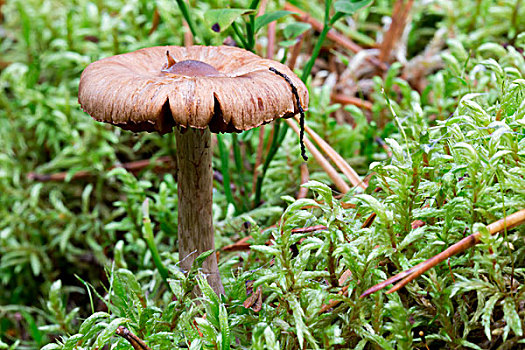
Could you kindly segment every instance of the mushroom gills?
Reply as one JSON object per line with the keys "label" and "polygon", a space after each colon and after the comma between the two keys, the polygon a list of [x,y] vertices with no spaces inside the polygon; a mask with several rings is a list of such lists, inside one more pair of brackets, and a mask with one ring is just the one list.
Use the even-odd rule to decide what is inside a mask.
{"label": "mushroom gills", "polygon": [[214,110],[213,115],[208,125],[209,125],[210,131],[214,133],[222,133],[241,132],[242,130],[236,129],[232,122],[226,123],[223,117],[223,114],[220,102],[216,92],[214,92]]}
{"label": "mushroom gills", "polygon": [[155,126],[156,130],[161,134],[171,133],[173,129],[177,124],[174,119],[171,111],[170,104],[168,96],[162,107],[160,115]]}

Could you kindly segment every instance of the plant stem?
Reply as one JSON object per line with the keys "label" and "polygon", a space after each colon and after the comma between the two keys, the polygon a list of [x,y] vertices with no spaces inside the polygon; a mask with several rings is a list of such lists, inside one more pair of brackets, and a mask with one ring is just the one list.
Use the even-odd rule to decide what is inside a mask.
{"label": "plant stem", "polygon": [[325,13],[323,29],[322,30],[317,41],[310,58],[304,68],[302,74],[301,79],[304,83],[308,79],[315,62],[319,54],[323,44],[330,29],[333,24],[337,20],[341,17],[340,13],[336,13],[331,21],[330,14],[331,0],[325,1]]}
{"label": "plant stem", "polygon": [[235,208],[235,212],[238,212],[238,209],[233,197],[231,189],[231,185],[229,171],[229,153],[224,144],[223,135],[217,133],[217,140],[221,162],[221,171],[223,178],[223,182],[224,192],[228,203],[233,204]]}
{"label": "plant stem", "polygon": [[241,43],[241,44],[244,49],[248,49],[248,47],[249,45],[244,37],[244,36],[238,25],[234,22],[231,25],[232,29],[233,27],[234,32]]}
{"label": "plant stem", "polygon": [[142,204],[143,218],[143,235],[152,256],[155,265],[168,289],[168,290],[172,290],[167,280],[168,278],[168,271],[162,262],[155,243],[153,234],[153,230],[150,217],[149,216],[149,202],[147,198]]}
{"label": "plant stem", "polygon": [[279,132],[280,127],[281,123],[280,120],[276,120],[274,124],[274,136],[271,144],[270,149],[263,165],[262,171],[257,180],[255,195],[254,202],[254,206],[259,205],[261,198],[262,184],[267,170],[271,161],[275,155],[279,147],[282,142],[281,138],[281,134]]}
{"label": "plant stem", "polygon": [[[249,19],[246,23],[247,42],[247,46],[246,49],[253,52],[255,44],[255,34],[254,30],[255,24],[255,14],[251,14],[250,16],[249,14]],[[251,9],[256,9],[258,6],[260,1],[258,0],[252,0],[249,7]]]}
{"label": "plant stem", "polygon": [[329,30],[330,30],[330,26],[329,26],[325,24],[321,33],[317,41],[310,58],[306,64],[303,70],[301,78],[301,79],[304,83],[308,78],[310,74],[316,60],[320,52],[323,43]]}
{"label": "plant stem", "polygon": [[198,35],[195,24],[192,17],[188,6],[184,0],[176,0],[178,6],[183,16],[187,23],[194,38],[197,39],[206,45],[208,44],[208,40],[203,36]]}
{"label": "plant stem", "polygon": [[244,169],[241,152],[239,145],[238,136],[235,132],[230,136],[232,136],[232,140],[233,150],[236,168],[239,180],[237,183],[242,200],[243,211],[247,210],[249,206],[248,201],[246,197],[245,185],[244,176]]}

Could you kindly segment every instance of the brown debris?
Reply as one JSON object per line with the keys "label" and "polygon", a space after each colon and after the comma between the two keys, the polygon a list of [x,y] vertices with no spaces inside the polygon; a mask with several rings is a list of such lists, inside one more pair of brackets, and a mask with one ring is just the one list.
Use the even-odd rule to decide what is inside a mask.
{"label": "brown debris", "polygon": [[[480,242],[481,234],[479,231],[466,237],[448,248],[444,251],[429,259],[382,282],[370,288],[359,297],[362,298],[382,289],[387,286],[403,279],[403,280],[386,293],[389,294],[397,291],[433,267],[452,256],[464,251]],[[487,226],[488,231],[493,235],[506,229],[510,229],[525,222],[525,208]]]}
{"label": "brown debris", "polygon": [[[308,167],[306,163],[302,163],[300,166],[301,180],[301,184],[304,184],[309,181],[309,174]],[[296,199],[306,198],[308,192],[308,188],[304,187],[300,187]]]}
{"label": "brown debris", "polygon": [[251,244],[247,242],[254,237],[250,236],[252,235],[244,237],[235,243],[229,245],[222,248],[222,251],[242,251],[247,250],[249,249]]}
{"label": "brown debris", "polygon": [[128,341],[132,346],[135,350],[151,350],[151,348],[147,346],[145,342],[139,338],[134,334],[126,328],[122,326],[119,326],[115,332],[118,335],[122,337]]}
{"label": "brown debris", "polygon": [[[108,171],[115,168],[123,168],[135,174],[149,166],[154,166],[154,171],[159,173],[171,170],[176,167],[173,158],[169,156],[163,156],[165,157],[160,157],[154,160],[141,160],[113,166],[108,169]],[[60,181],[65,181],[68,175],[68,172],[63,172],[52,174],[40,174],[32,172],[27,174],[27,179],[41,182]],[[86,171],[79,171],[72,175],[71,180],[79,180],[95,176],[94,172]]]}
{"label": "brown debris", "polygon": [[[288,11],[292,11],[298,13],[293,16],[300,21],[308,23],[317,31],[321,32],[323,29],[323,23],[312,17],[308,14],[295,6],[287,2],[283,8]],[[337,44],[351,51],[356,53],[362,50],[363,48],[348,38],[333,29],[332,29],[327,33],[327,38],[333,41]]]}
{"label": "brown debris", "polygon": [[255,312],[259,312],[262,308],[262,290],[261,286],[258,286],[256,290],[254,292],[252,287],[253,283],[251,280],[247,285],[247,291],[251,290],[252,293],[250,295],[243,303],[244,308],[250,308]]}
{"label": "brown debris", "polygon": [[390,62],[392,57],[392,52],[394,48],[402,36],[413,4],[413,0],[397,0],[394,6],[393,12],[391,17],[392,21],[389,29],[385,35],[382,43],[380,49],[379,60],[383,62]]}
{"label": "brown debris", "polygon": [[370,111],[372,108],[373,104],[369,101],[363,100],[359,98],[351,96],[347,96],[342,94],[333,94],[332,93],[331,98],[333,102],[338,103],[345,105],[350,105],[348,104],[354,105],[360,108],[365,109]]}

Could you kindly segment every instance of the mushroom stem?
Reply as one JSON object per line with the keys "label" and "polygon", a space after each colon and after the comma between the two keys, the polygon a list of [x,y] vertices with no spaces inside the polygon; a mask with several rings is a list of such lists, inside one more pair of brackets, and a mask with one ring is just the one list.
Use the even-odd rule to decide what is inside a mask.
{"label": "mushroom stem", "polygon": [[[177,147],[178,177],[178,236],[180,267],[185,271],[189,271],[195,258],[206,251],[215,249],[212,210],[213,175],[212,166],[212,157],[211,134],[208,128],[203,130],[188,128],[182,131],[175,127],[175,135]],[[207,281],[217,294],[225,293],[219,274],[216,254],[212,254],[203,262],[202,271],[207,277]]]}

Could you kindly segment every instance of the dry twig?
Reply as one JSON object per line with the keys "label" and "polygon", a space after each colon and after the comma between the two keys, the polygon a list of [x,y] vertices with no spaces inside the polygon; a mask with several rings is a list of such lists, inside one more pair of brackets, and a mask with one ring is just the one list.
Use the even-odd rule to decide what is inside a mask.
{"label": "dry twig", "polygon": [[[345,36],[333,29],[332,29],[327,33],[327,38],[331,40],[338,45],[347,49],[355,53],[360,52],[363,48]],[[293,5],[289,3],[285,3],[284,9],[290,11],[297,13],[294,17],[302,22],[309,23],[315,30],[320,32],[323,28],[323,24],[319,21],[300,9]],[[367,56],[367,60],[374,65],[382,70],[386,70],[387,66],[383,62],[379,61],[376,57]]]}
{"label": "dry twig", "polygon": [[347,96],[342,94],[333,94],[332,93],[331,98],[333,102],[338,103],[345,105],[351,104],[369,111],[373,109],[372,108],[373,104],[369,101],[363,100],[359,98],[351,96]]}
{"label": "dry twig", "polygon": [[[317,162],[323,169],[331,179],[340,192],[346,193],[351,189],[341,177],[336,170],[313,144],[309,139],[305,137],[304,140],[305,145]],[[298,126],[295,121],[290,119],[286,119],[286,121],[291,128],[299,135],[300,131]]]}
{"label": "dry twig", "polygon": [[[154,171],[159,172],[163,172],[174,168],[175,166],[172,156],[163,156],[165,157],[160,157],[155,160],[141,160],[113,166],[108,169],[109,170],[116,168],[123,168],[133,173],[136,173],[150,166],[154,166]],[[28,179],[42,182],[59,181],[65,181],[68,175],[68,172],[63,172],[52,174],[40,174],[32,172],[27,174]],[[77,180],[91,177],[96,175],[92,172],[88,171],[78,171],[72,175],[71,180]]]}
{"label": "dry twig", "polygon": [[[464,251],[480,242],[481,234],[479,231],[466,237],[439,254],[415,266],[392,277],[374,286],[363,293],[360,297],[362,298],[382,289],[387,286],[402,279],[404,279],[386,293],[389,294],[399,290],[407,284],[417,278],[430,269],[446,259],[454,255]],[[493,235],[506,229],[510,229],[525,222],[525,209],[524,209],[517,212],[486,226],[492,236]]]}
{"label": "dry twig", "polygon": [[[306,163],[302,163],[300,166],[301,180],[301,184],[305,184],[309,179],[309,174],[308,167]],[[306,198],[308,191],[309,190],[305,187],[300,187],[300,188],[297,195],[297,199]]]}
{"label": "dry twig", "polygon": [[394,7],[391,19],[392,19],[389,29],[385,35],[380,49],[379,60],[383,62],[389,62],[391,58],[391,54],[393,49],[403,34],[407,21],[411,9],[413,4],[413,0],[397,0]]}
{"label": "dry twig", "polygon": [[348,179],[353,186],[357,187],[361,187],[362,189],[366,189],[367,185],[363,183],[359,176],[351,166],[345,161],[343,157],[336,152],[330,145],[309,127],[305,124],[305,130],[319,146],[327,155],[338,167]]}
{"label": "dry twig", "polygon": [[134,334],[126,328],[122,326],[119,326],[115,332],[118,335],[122,337],[128,341],[132,346],[135,350],[151,350],[151,348],[147,346],[145,342],[139,338]]}

